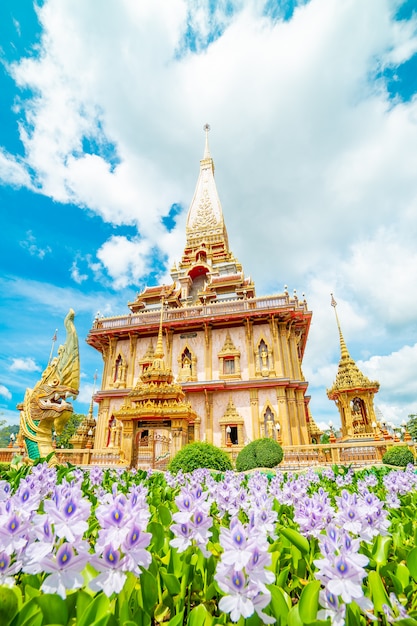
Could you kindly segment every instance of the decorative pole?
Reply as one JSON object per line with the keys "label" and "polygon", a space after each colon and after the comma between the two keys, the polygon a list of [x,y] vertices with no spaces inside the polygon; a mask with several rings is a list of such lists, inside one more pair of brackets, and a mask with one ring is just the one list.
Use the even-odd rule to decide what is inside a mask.
{"label": "decorative pole", "polygon": [[50,365],[52,358],[53,351],[54,349],[54,345],[57,340],[57,337],[58,329],[56,329],[54,334],[52,338],[52,344],[49,358],[48,362],[48,366]]}

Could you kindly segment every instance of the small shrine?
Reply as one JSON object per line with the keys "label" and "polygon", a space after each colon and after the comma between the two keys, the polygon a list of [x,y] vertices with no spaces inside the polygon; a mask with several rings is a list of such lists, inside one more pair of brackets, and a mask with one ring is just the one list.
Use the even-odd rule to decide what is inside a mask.
{"label": "small shrine", "polygon": [[341,356],[335,381],[332,387],[327,390],[328,398],[336,403],[340,415],[342,436],[342,440],[373,439],[375,435],[376,419],[374,405],[374,395],[379,391],[379,382],[369,380],[360,370],[348,352],[341,328],[336,309],[337,304],[332,295],[331,303],[335,311],[337,326],[339,331]]}

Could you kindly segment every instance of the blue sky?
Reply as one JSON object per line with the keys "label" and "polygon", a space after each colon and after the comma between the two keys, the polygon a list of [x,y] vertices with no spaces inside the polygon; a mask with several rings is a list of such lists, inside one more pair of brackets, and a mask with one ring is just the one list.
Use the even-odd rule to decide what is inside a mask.
{"label": "blue sky", "polygon": [[54,332],[58,327],[58,343],[64,339],[63,320],[70,306],[75,309],[81,352],[82,384],[75,411],[87,411],[95,371],[102,372],[102,358],[84,342],[97,310],[106,315],[126,313],[127,303],[146,285],[169,281],[168,270],[182,253],[186,212],[192,198],[203,148],[203,123],[211,123],[210,144],[232,250],[255,281],[258,295],[281,292],[285,284],[305,295],[314,316],[303,370],[310,383],[311,409],[317,422],[337,421],[337,412],[324,391],[334,382],[339,355],[338,336],[329,294],[334,291],[345,339],[351,354],[365,373],[382,384],[375,403],[386,419],[398,422],[417,411],[417,295],[414,287],[417,281],[417,12],[414,0],[353,0],[347,3],[330,0],[224,0],[218,1],[174,0],[87,2],[82,0],[4,1],[0,4],[0,205],[3,227],[1,233],[0,418],[18,421],[15,407],[46,365]]}

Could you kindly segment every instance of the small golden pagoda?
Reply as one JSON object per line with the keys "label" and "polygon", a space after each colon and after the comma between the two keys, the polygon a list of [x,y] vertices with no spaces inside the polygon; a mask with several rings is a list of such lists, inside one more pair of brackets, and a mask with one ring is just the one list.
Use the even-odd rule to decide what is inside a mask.
{"label": "small golden pagoda", "polygon": [[[120,444],[122,456],[127,464],[139,467],[155,467],[164,468],[172,455],[181,449],[190,440],[194,440],[194,425],[198,420],[195,412],[185,398],[185,394],[180,384],[173,382],[172,370],[165,364],[162,333],[164,305],[162,301],[161,306],[160,324],[156,346],[151,364],[144,368],[136,385],[128,395],[122,407],[112,417],[122,423],[122,435]],[[189,424],[192,424],[191,434],[189,430]]]}
{"label": "small golden pagoda", "polygon": [[374,427],[371,425],[376,423],[376,419],[374,407],[374,395],[379,391],[379,383],[375,381],[370,381],[359,369],[349,353],[342,333],[336,309],[337,304],[332,294],[331,304],[334,308],[339,332],[341,356],[335,381],[332,387],[327,390],[328,399],[335,401],[340,414],[341,422],[342,438],[345,440],[367,438],[374,438]]}

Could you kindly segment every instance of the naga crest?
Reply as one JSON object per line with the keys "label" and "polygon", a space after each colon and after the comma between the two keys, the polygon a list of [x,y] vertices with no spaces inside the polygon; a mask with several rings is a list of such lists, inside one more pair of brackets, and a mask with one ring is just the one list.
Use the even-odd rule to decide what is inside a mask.
{"label": "naga crest", "polygon": [[74,411],[72,405],[68,400],[77,396],[79,391],[80,372],[78,339],[74,323],[75,313],[71,308],[64,321],[66,332],[66,342],[58,348],[58,355],[48,365],[44,371],[40,380],[33,389],[27,389],[21,410],[20,429],[29,458],[33,460],[41,457],[45,457],[53,451],[52,440],[52,432],[53,428],[59,435]]}

